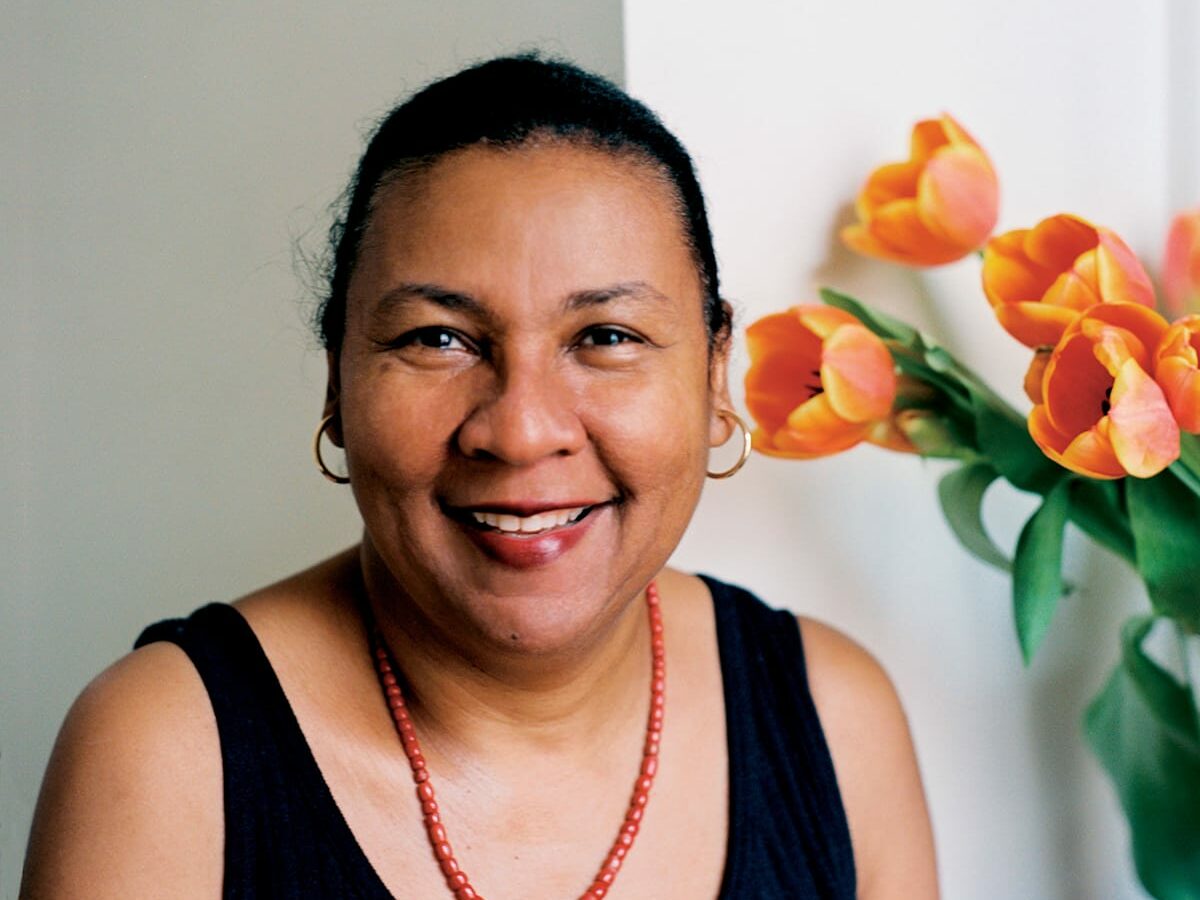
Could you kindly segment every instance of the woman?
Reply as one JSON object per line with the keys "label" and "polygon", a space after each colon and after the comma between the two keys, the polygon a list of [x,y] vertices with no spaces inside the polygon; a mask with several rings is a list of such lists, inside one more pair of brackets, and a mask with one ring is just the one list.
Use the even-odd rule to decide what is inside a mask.
{"label": "woman", "polygon": [[[23,897],[156,897],[707,897],[920,898],[937,896],[929,826],[907,726],[887,678],[865,652],[826,626],[771,610],[741,589],[663,568],[692,515],[705,477],[708,451],[745,429],[731,410],[726,371],[731,332],[700,192],[686,152],[649,111],[606,82],[567,65],[523,57],[495,60],[431,85],[388,116],[365,151],[335,243],[329,295],[319,318],[330,371],[316,460],[328,478],[349,483],[365,523],[361,546],[239,601],[148,629],[138,648],[91,684],[68,715],[50,765],[32,832]],[[344,449],[348,478],[332,474],[322,458],[322,437]]]}

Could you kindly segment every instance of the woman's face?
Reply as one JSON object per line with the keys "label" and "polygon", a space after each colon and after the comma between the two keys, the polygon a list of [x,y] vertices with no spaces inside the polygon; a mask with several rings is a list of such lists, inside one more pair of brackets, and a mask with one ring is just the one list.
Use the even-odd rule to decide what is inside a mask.
{"label": "woman's face", "polygon": [[405,596],[435,629],[483,645],[544,653],[581,646],[611,623],[634,593],[665,564],[694,510],[704,478],[708,448],[728,438],[729,426],[713,410],[728,405],[723,346],[709,355],[699,278],[667,186],[641,163],[593,149],[553,142],[507,151],[474,147],[448,155],[426,172],[380,189],[348,292],[347,327],[331,385],[329,412],[337,412],[356,500],[363,516],[368,571]]}

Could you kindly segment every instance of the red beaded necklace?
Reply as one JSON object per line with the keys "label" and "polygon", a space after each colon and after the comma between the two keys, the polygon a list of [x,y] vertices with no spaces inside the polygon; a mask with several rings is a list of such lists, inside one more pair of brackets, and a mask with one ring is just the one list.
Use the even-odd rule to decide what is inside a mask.
{"label": "red beaded necklace", "polygon": [[[641,767],[625,817],[616,839],[589,888],[581,896],[580,900],[598,900],[605,897],[636,837],[657,768],[663,721],[665,692],[665,653],[662,618],[657,587],[652,581],[646,591],[652,642],[651,704]],[[371,632],[375,660],[387,702],[411,768],[427,834],[435,857],[456,900],[484,900],[471,885],[455,858],[440,815],[429,773],[388,651],[376,627]]]}

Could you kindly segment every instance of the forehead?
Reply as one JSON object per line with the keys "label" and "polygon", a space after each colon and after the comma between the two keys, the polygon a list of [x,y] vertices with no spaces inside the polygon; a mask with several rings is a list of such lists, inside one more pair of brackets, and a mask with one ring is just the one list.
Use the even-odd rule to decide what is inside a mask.
{"label": "forehead", "polygon": [[378,190],[351,287],[351,299],[365,300],[399,282],[436,284],[494,301],[545,301],[615,283],[644,282],[668,297],[700,307],[699,279],[670,184],[651,166],[635,158],[560,142],[550,142],[513,149],[474,147],[452,153],[418,174],[406,176]]}

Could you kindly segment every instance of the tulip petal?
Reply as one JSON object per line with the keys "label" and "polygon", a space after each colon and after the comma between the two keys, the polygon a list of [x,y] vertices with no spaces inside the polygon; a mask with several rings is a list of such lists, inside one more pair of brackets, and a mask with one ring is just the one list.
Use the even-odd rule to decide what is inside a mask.
{"label": "tulip petal", "polygon": [[836,307],[819,304],[807,304],[793,307],[792,311],[803,326],[823,341],[828,338],[841,327],[848,325],[861,325],[860,321],[850,313]]}
{"label": "tulip petal", "polygon": [[1102,301],[1092,274],[1095,268],[1093,254],[1089,251],[1076,260],[1075,267],[1058,275],[1042,297],[1042,303],[1080,312]]}
{"label": "tulip petal", "polygon": [[895,364],[890,353],[878,337],[860,324],[848,324],[840,327],[825,340],[822,350],[821,381],[832,408],[839,416],[852,422],[865,422],[889,416],[896,393]]}
{"label": "tulip petal", "polygon": [[1173,219],[1168,235],[1165,251],[1162,272],[1163,285],[1167,300],[1167,309],[1174,318],[1191,311],[1200,311],[1200,208],[1190,211],[1181,212]]}
{"label": "tulip petal", "polygon": [[948,146],[937,151],[928,162],[920,177],[917,192],[918,213],[927,230],[964,253],[983,245],[995,226],[998,213],[998,184],[991,166],[982,152],[973,146]]}
{"label": "tulip petal", "polygon": [[1200,369],[1195,365],[1189,365],[1184,359],[1173,357],[1160,362],[1156,374],[1156,379],[1162,388],[1171,410],[1180,428],[1188,433],[1200,434]]}
{"label": "tulip petal", "polygon": [[1034,441],[1048,457],[1066,468],[1089,477],[1108,479],[1123,477],[1125,471],[1117,460],[1110,443],[1104,438],[1099,429],[1091,428],[1073,438],[1055,428],[1048,417],[1044,406],[1035,406],[1028,418],[1029,432]]}
{"label": "tulip petal", "polygon": [[835,412],[826,394],[821,394],[797,407],[789,416],[785,427],[773,435],[773,445],[782,451],[803,453],[814,456],[833,454],[853,447],[865,438],[872,424],[846,421]]}
{"label": "tulip petal", "polygon": [[916,199],[907,199],[891,203],[879,209],[866,226],[872,237],[880,244],[887,248],[892,259],[911,265],[927,266],[944,264],[960,258],[967,251],[956,245],[952,245],[930,232],[921,220]]}
{"label": "tulip petal", "polygon": [[995,312],[999,324],[1011,335],[1023,344],[1033,349],[1056,345],[1068,327],[1080,314],[1074,310],[1035,302],[1022,302],[997,306]]}
{"label": "tulip petal", "polygon": [[910,154],[912,161],[922,164],[933,156],[935,152],[949,143],[949,137],[941,119],[920,120],[913,126],[910,142]]}
{"label": "tulip petal", "polygon": [[995,237],[988,241],[984,250],[982,275],[984,291],[993,306],[1011,302],[1039,301],[1058,275],[1057,271],[1037,264],[1026,256],[1024,250],[1024,240],[1029,231],[1025,229],[1018,229]]}
{"label": "tulip petal", "polygon": [[877,209],[893,201],[915,196],[922,167],[919,163],[907,162],[883,165],[873,172],[860,192],[856,201],[856,211],[861,219],[869,219]]}
{"label": "tulip petal", "polygon": [[1179,319],[1172,323],[1160,339],[1155,358],[1161,359],[1172,356],[1178,356],[1191,366],[1200,365],[1200,314],[1193,314]]}
{"label": "tulip petal", "polygon": [[1063,271],[1071,268],[1079,256],[1097,246],[1099,240],[1095,226],[1076,216],[1065,214],[1060,214],[1041,220],[1025,238],[1025,251],[1030,259],[1040,265],[1056,271]]}
{"label": "tulip petal", "polygon": [[1154,309],[1134,303],[1109,302],[1094,306],[1087,311],[1087,320],[1100,322],[1122,329],[1137,340],[1142,346],[1137,352],[1137,358],[1144,368],[1150,369],[1149,359],[1144,353],[1157,347],[1170,326],[1164,318]]}
{"label": "tulip petal", "polygon": [[794,450],[787,450],[775,445],[773,434],[757,428],[752,431],[752,448],[759,453],[769,456],[791,459],[811,459],[824,454],[807,453]]}
{"label": "tulip petal", "polygon": [[979,147],[978,143],[955,118],[948,114],[943,114],[940,120],[941,127],[948,141],[952,144],[964,144]]}
{"label": "tulip petal", "polygon": [[1092,343],[1094,356],[1115,380],[1127,360],[1139,362],[1147,358],[1144,345],[1130,332],[1091,320],[1086,322],[1081,331]]}
{"label": "tulip petal", "polygon": [[1043,403],[1043,386],[1044,376],[1051,357],[1052,351],[1049,347],[1042,347],[1037,349],[1032,358],[1024,379],[1023,387],[1028,398],[1036,405]]}
{"label": "tulip petal", "polygon": [[1128,473],[1137,477],[1147,478],[1157,474],[1178,458],[1180,451],[1180,431],[1159,385],[1131,358],[1124,363],[1115,380],[1111,400],[1112,407],[1108,417],[1111,423],[1110,436],[1117,458]]}
{"label": "tulip petal", "polygon": [[1105,479],[1119,478],[1127,474],[1114,452],[1111,441],[1106,435],[1107,430],[1097,426],[1075,437],[1063,453],[1061,463],[1068,469],[1090,477]]}
{"label": "tulip petal", "polygon": [[1097,427],[1078,434],[1074,438],[1057,430],[1045,413],[1045,407],[1034,407],[1030,415],[1030,436],[1044,454],[1062,466],[1089,478],[1114,479],[1126,474],[1102,429]]}
{"label": "tulip petal", "polygon": [[871,234],[864,225],[854,224],[843,228],[840,233],[840,237],[843,243],[850,249],[865,256],[888,261],[903,263],[907,262],[906,258],[897,253],[894,249],[882,243]]}
{"label": "tulip petal", "polygon": [[1095,255],[1097,267],[1097,277],[1101,296],[1105,302],[1129,302],[1151,307],[1155,304],[1154,290],[1150,278],[1133,252],[1118,235],[1107,229],[1098,229],[1099,242]]}

